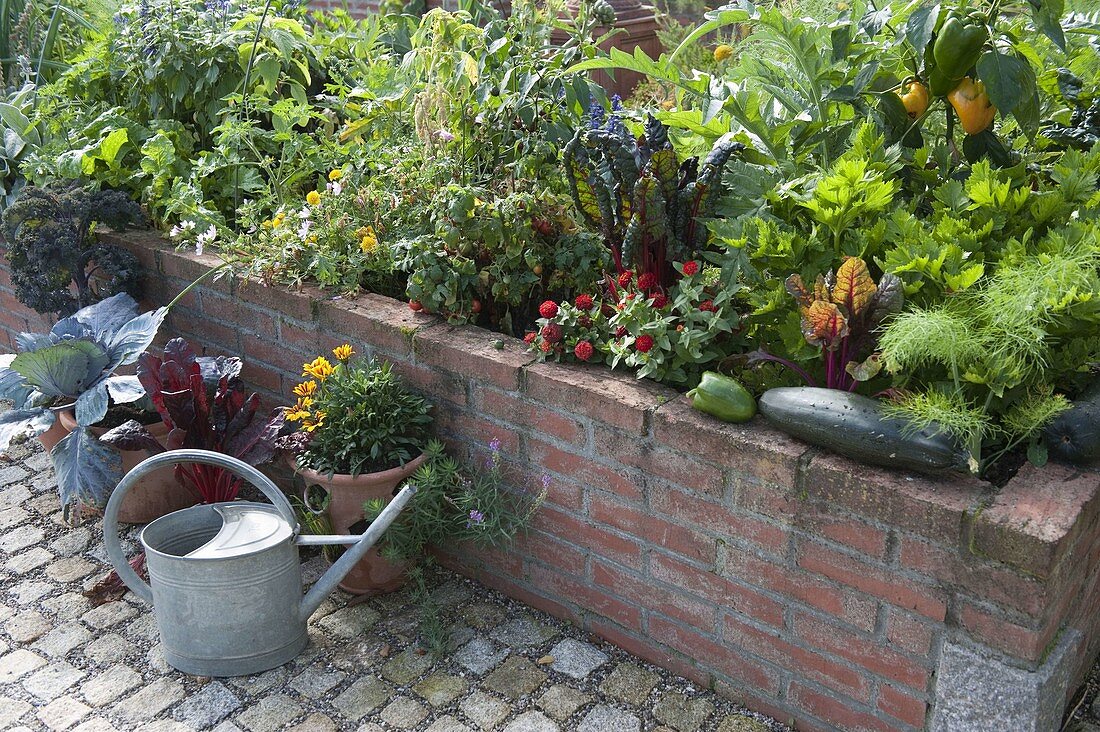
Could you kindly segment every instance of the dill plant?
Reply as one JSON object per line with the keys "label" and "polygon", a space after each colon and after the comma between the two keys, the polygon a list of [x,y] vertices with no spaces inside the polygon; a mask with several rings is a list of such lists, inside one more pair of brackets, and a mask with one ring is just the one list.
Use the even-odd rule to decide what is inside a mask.
{"label": "dill plant", "polygon": [[1071,404],[1056,389],[1072,382],[1075,371],[1088,370],[1088,362],[1071,365],[1055,357],[1063,339],[1079,332],[1094,330],[1100,311],[1095,301],[1100,294],[1100,279],[1097,274],[1100,255],[1094,243],[1098,228],[1095,222],[1079,222],[1050,233],[1028,252],[1024,241],[1009,241],[1005,263],[983,284],[935,306],[902,313],[887,326],[880,340],[885,368],[898,377],[902,395],[889,409],[909,419],[917,430],[935,424],[968,446],[972,471],[984,472],[1007,452],[1027,441],[1033,462],[1044,463],[1047,454],[1038,439],[1041,429]]}

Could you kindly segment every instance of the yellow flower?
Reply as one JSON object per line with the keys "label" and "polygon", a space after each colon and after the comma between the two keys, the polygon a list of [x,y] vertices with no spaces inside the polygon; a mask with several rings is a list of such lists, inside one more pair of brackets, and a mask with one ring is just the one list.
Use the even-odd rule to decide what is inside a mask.
{"label": "yellow flower", "polygon": [[313,362],[303,365],[303,376],[308,376],[322,382],[330,375],[334,372],[334,368],[330,362],[322,356],[318,356]]}
{"label": "yellow flower", "polygon": [[312,432],[323,426],[325,416],[327,416],[325,412],[321,411],[317,411],[313,416],[314,420],[308,420],[302,424],[304,428],[307,432]]}
{"label": "yellow flower", "polygon": [[303,420],[310,416],[310,412],[292,408],[286,412],[285,417],[287,421],[295,422]]}
{"label": "yellow flower", "polygon": [[354,352],[352,348],[349,344],[343,344],[333,349],[333,354],[335,358],[341,361],[346,361],[351,358]]}
{"label": "yellow flower", "polygon": [[318,385],[316,381],[311,380],[298,384],[293,390],[294,394],[299,397],[311,397],[316,391]]}
{"label": "yellow flower", "polygon": [[306,197],[306,200],[308,204],[315,206],[319,204],[321,200],[321,196],[318,191],[314,190],[309,192]]}
{"label": "yellow flower", "polygon": [[714,49],[713,56],[715,62],[722,62],[727,60],[734,55],[734,50],[729,44],[721,44]]}
{"label": "yellow flower", "polygon": [[317,235],[307,235],[305,242],[308,245],[315,245],[317,242]]}
{"label": "yellow flower", "polygon": [[282,225],[285,219],[285,214],[280,212],[274,218],[272,222],[273,227],[277,228]]}
{"label": "yellow flower", "polygon": [[328,177],[329,181],[337,181],[343,177],[343,173],[341,169],[334,169],[329,172]]}
{"label": "yellow flower", "polygon": [[360,242],[360,247],[362,252],[367,253],[374,251],[378,244],[378,240],[372,226],[366,226]]}
{"label": "yellow flower", "polygon": [[272,220],[268,219],[269,220],[264,220],[261,225],[263,229],[268,229],[272,228]]}

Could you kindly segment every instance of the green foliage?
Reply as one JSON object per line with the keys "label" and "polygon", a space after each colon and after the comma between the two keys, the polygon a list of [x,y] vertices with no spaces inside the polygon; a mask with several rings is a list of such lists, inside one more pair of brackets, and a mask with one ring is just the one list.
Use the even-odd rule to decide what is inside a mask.
{"label": "green foliage", "polygon": [[376,472],[400,466],[415,458],[424,447],[431,424],[431,404],[405,387],[388,362],[365,360],[353,363],[344,358],[334,365],[322,358],[306,365],[305,373],[313,378],[306,383],[314,386],[306,391],[298,388],[299,402],[287,415],[288,421],[300,422],[308,440],[297,452],[298,467],[330,475],[338,473],[355,476],[365,472]]}
{"label": "green foliage", "polygon": [[3,214],[3,230],[13,285],[19,301],[39,312],[69,315],[79,309],[121,292],[140,298],[141,264],[132,253],[102,242],[94,235],[98,225],[105,225],[115,230],[144,224],[144,213],[124,192],[109,190],[93,192],[76,185],[57,189],[25,187]]}
{"label": "green foliage", "polygon": [[[489,452],[481,465],[468,468],[446,454],[443,443],[431,441],[424,450],[428,459],[408,481],[417,486],[417,492],[401,515],[382,537],[381,544],[382,555],[394,560],[420,558],[428,545],[443,546],[466,542],[480,549],[507,547],[526,531],[534,514],[544,500],[550,484],[549,476],[542,476],[539,486],[522,490],[509,489],[504,479],[500,440],[495,438],[488,443]],[[372,500],[363,505],[366,521],[373,521],[385,507],[386,501]]]}

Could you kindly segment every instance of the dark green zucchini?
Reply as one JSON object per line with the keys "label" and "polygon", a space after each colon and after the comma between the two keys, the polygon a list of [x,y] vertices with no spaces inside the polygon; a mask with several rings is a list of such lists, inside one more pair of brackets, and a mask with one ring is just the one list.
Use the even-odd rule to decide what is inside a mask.
{"label": "dark green zucchini", "polygon": [[766,391],[759,399],[759,409],[769,423],[792,436],[858,461],[888,467],[930,473],[937,473],[953,469],[966,470],[967,456],[946,433],[936,433],[934,426],[915,432],[905,420],[885,415],[881,401],[837,390],[811,387],[782,387]]}
{"label": "dark green zucchini", "polygon": [[1100,462],[1100,382],[1096,382],[1083,392],[1070,409],[1057,416],[1050,424],[1043,429],[1043,434],[1047,447],[1049,456],[1053,459],[1078,465],[1091,465]]}

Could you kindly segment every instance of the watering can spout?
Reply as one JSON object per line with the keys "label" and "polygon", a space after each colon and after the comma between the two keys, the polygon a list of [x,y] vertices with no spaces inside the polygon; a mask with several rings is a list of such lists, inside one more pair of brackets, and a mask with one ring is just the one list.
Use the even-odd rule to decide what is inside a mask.
{"label": "watering can spout", "polygon": [[[417,490],[415,485],[408,483],[401,490],[388,504],[362,535],[344,553],[309,590],[303,598],[300,608],[300,618],[304,623],[334,590],[339,583],[366,554],[394,521],[405,507]],[[299,536],[298,544],[324,544],[333,543],[330,536]]]}

